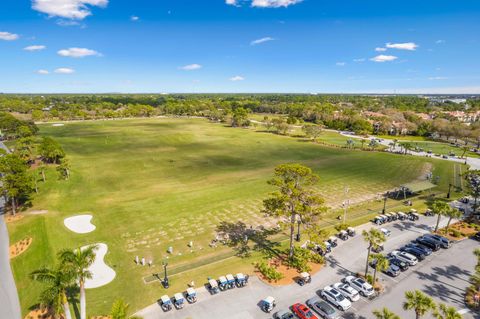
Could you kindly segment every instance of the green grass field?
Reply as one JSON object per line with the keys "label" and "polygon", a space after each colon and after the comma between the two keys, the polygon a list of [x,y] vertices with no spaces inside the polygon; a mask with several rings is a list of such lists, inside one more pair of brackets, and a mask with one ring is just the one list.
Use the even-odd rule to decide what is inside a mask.
{"label": "green grass field", "polygon": [[[248,271],[257,256],[244,260],[234,257],[213,265],[207,264],[231,253],[226,247],[211,248],[207,245],[213,237],[215,229],[221,221],[243,221],[251,225],[274,224],[273,220],[267,219],[260,213],[262,201],[271,189],[266,182],[271,176],[276,165],[288,162],[298,162],[312,167],[321,177],[319,188],[329,205],[339,204],[343,199],[343,189],[348,184],[351,200],[361,200],[380,192],[419,178],[430,168],[441,177],[439,189],[444,190],[452,178],[453,164],[445,161],[377,152],[366,152],[324,147],[301,139],[243,129],[236,129],[210,123],[203,119],[148,119],[138,120],[99,121],[68,123],[61,127],[54,127],[49,124],[40,125],[41,134],[55,137],[64,147],[72,164],[72,175],[69,181],[59,181],[53,168],[48,173],[47,183],[40,185],[40,193],[34,198],[32,210],[47,209],[49,213],[41,215],[27,215],[23,220],[8,224],[12,242],[28,237],[33,237],[33,243],[29,250],[11,261],[24,312],[36,302],[42,286],[29,280],[28,273],[40,267],[53,264],[56,252],[63,248],[72,248],[94,243],[106,243],[110,248],[105,260],[117,273],[116,280],[102,288],[87,290],[88,314],[106,314],[114,298],[123,297],[130,303],[132,310],[139,309],[156,301],[163,293],[159,282],[144,284],[143,278],[161,271],[161,261],[168,256],[171,269],[206,264],[202,267],[181,273],[172,278],[171,294],[185,288],[187,283],[194,279],[199,286],[209,275],[216,276],[226,272]],[[90,212],[97,230],[88,234],[74,234],[63,225],[64,217]],[[136,266],[133,262],[135,255],[153,259],[155,266],[151,268]],[[175,249],[172,255],[165,253],[169,245]],[[187,247],[189,241],[194,241],[194,249]]]}

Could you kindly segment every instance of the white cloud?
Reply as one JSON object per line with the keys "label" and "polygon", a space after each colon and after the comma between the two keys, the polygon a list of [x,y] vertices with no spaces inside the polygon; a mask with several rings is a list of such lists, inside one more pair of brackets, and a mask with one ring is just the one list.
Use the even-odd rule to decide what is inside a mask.
{"label": "white cloud", "polygon": [[51,18],[55,16],[64,18],[81,20],[90,15],[91,15],[91,10],[90,6],[95,6],[104,7],[108,5],[108,0],[32,0],[32,8],[37,11],[48,14]]}
{"label": "white cloud", "polygon": [[367,60],[364,58],[360,58],[356,59],[353,59],[353,61],[359,63],[360,62],[364,62]]}
{"label": "white cloud", "polygon": [[437,44],[444,44],[447,42],[444,40],[440,39],[435,42]]}
{"label": "white cloud", "polygon": [[75,70],[71,68],[68,68],[64,67],[62,68],[58,68],[54,70],[55,73],[62,74],[71,74],[75,72]]}
{"label": "white cloud", "polygon": [[20,37],[16,34],[15,34],[8,32],[0,32],[0,40],[11,41],[16,40]]}
{"label": "white cloud", "polygon": [[36,73],[39,74],[44,75],[49,74],[49,71],[44,69],[39,69],[41,70],[37,70]]}
{"label": "white cloud", "polygon": [[304,0],[252,0],[251,7],[273,8],[288,7],[288,6],[297,4],[302,2]]}
{"label": "white cloud", "polygon": [[375,51],[379,52],[383,52],[387,50],[387,49],[382,47],[379,47],[375,48]]}
{"label": "white cloud", "polygon": [[345,66],[346,64],[346,62],[338,62],[337,61],[336,66]]}
{"label": "white cloud", "polygon": [[428,80],[446,80],[449,78],[447,77],[439,76],[435,76],[433,77],[429,77]]}
{"label": "white cloud", "polygon": [[38,51],[43,50],[47,47],[43,45],[30,45],[32,46],[28,46],[23,49],[23,50],[28,51]]}
{"label": "white cloud", "polygon": [[237,0],[227,0],[224,2],[228,5],[239,6],[239,5]]}
{"label": "white cloud", "polygon": [[231,78],[230,77],[230,81],[241,81],[245,80],[245,78],[241,76],[237,75],[238,76],[235,76]]}
{"label": "white cloud", "polygon": [[88,56],[100,56],[101,54],[94,50],[89,49],[85,48],[77,48],[73,47],[75,48],[63,49],[58,51],[57,54],[61,56],[68,57],[76,58],[80,58]]}
{"label": "white cloud", "polygon": [[256,45],[271,41],[274,41],[275,39],[271,37],[266,37],[262,38],[255,40],[250,43],[250,45]]}
{"label": "white cloud", "polygon": [[191,65],[186,65],[179,68],[182,70],[189,71],[201,69],[202,67],[202,65],[198,64],[189,64]]}
{"label": "white cloud", "polygon": [[418,47],[418,45],[412,42],[408,42],[406,43],[386,43],[386,47],[389,48],[403,50],[415,51]]}
{"label": "white cloud", "polygon": [[139,20],[139,17],[137,16],[132,16],[131,15],[130,20],[134,22]]}
{"label": "white cloud", "polygon": [[379,55],[370,59],[371,61],[383,63],[381,62],[387,62],[396,60],[398,57],[390,55]]}

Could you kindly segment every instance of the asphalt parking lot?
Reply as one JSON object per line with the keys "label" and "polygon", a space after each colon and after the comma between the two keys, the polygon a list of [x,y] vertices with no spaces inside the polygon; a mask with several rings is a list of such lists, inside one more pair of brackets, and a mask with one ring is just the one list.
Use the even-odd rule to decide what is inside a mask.
{"label": "asphalt parking lot", "polygon": [[[164,314],[158,304],[154,304],[138,312],[144,319],[169,318],[184,319],[188,318],[199,319],[224,318],[242,319],[259,318],[272,318],[272,314],[263,313],[258,306],[259,301],[269,295],[275,297],[277,304],[276,310],[287,308],[297,302],[303,302],[315,295],[316,291],[326,286],[339,281],[347,275],[364,270],[367,246],[360,234],[363,229],[368,229],[374,225],[365,225],[357,228],[357,236],[344,242],[339,239],[339,245],[328,258],[326,267],[312,277],[312,283],[302,287],[296,284],[280,287],[273,287],[264,283],[252,276],[247,287],[230,290],[212,296],[206,291],[200,289],[197,304],[187,305],[181,310],[173,310]],[[408,290],[419,289],[433,297],[436,301],[455,306],[459,310],[465,308],[462,301],[462,295],[465,288],[468,284],[468,278],[476,262],[472,252],[478,243],[471,240],[465,240],[454,245],[448,250],[441,250],[431,255],[427,259],[403,273],[398,278],[391,278],[382,274],[378,275],[386,287],[386,291],[374,300],[367,300],[363,298],[353,304],[351,309],[342,316],[346,318],[356,319],[372,318],[371,311],[386,306],[397,313],[403,318],[414,318],[413,312],[409,314],[403,312],[402,307],[404,292]],[[418,221],[393,222],[382,226],[392,232],[385,245],[385,254],[403,245],[429,230],[436,222],[436,217],[423,217]],[[478,314],[464,313],[464,319],[480,318]],[[170,295],[176,293],[172,291]]]}

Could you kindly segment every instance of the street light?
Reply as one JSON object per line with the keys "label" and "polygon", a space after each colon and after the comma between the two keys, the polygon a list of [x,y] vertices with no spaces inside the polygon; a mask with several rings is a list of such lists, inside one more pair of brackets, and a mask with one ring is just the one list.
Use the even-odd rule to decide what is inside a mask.
{"label": "street light", "polygon": [[166,262],[161,263],[163,264],[164,268],[164,276],[163,285],[165,289],[169,288],[169,280],[167,274],[167,269],[168,263]]}
{"label": "street light", "polygon": [[382,211],[382,214],[385,214],[386,207],[386,203],[389,195],[389,192],[387,192],[384,196],[384,203]]}
{"label": "street light", "polygon": [[301,220],[300,218],[297,218],[297,228],[296,241],[299,242],[301,238],[300,230]]}
{"label": "street light", "polygon": [[447,196],[447,199],[449,199],[451,194],[451,188],[452,184],[450,182],[449,185]]}

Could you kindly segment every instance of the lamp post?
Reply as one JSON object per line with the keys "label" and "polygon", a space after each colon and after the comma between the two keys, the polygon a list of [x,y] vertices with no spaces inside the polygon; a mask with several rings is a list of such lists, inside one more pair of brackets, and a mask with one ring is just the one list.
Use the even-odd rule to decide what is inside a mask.
{"label": "lamp post", "polygon": [[344,203],[344,211],[343,224],[346,224],[347,212],[348,207],[349,203],[348,195],[349,189],[349,188],[347,185],[344,189],[344,194],[345,198]]}
{"label": "lamp post", "polygon": [[451,194],[451,188],[452,184],[450,182],[449,185],[447,196],[447,199],[449,199]]}
{"label": "lamp post", "polygon": [[163,285],[165,289],[169,288],[169,280],[167,274],[167,270],[168,262],[165,261],[162,263],[164,267],[164,276]]}
{"label": "lamp post", "polygon": [[386,204],[389,194],[389,192],[387,192],[384,196],[384,206],[383,204],[382,214],[385,214],[386,208]]}
{"label": "lamp post", "polygon": [[296,241],[299,242],[301,238],[300,229],[301,221],[299,217],[297,220],[297,228]]}

